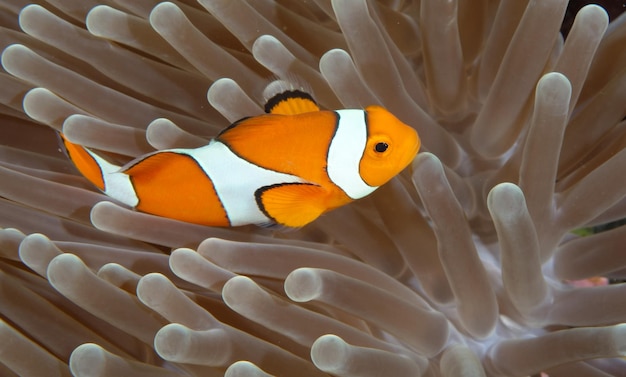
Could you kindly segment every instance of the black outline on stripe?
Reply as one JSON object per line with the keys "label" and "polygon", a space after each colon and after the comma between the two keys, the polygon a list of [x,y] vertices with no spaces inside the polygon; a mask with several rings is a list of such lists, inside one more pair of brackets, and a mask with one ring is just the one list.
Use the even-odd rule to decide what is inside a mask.
{"label": "black outline on stripe", "polygon": [[361,165],[360,163],[365,155],[367,149],[370,136],[369,115],[367,111],[363,110],[364,115],[364,119],[363,119],[365,127],[366,133],[366,138],[365,143],[362,154],[359,160],[359,166],[358,173],[364,183],[369,186],[372,187],[366,182],[364,180],[361,173]]}
{"label": "black outline on stripe", "polygon": [[[106,181],[104,175],[103,169],[94,157],[90,154],[88,149],[83,146],[78,144],[72,143],[64,137],[61,133],[57,131],[56,133],[63,152],[72,163],[73,168],[84,178],[92,184],[96,188],[102,193],[106,193]],[[66,143],[72,144],[85,150],[85,151],[89,157],[98,168],[103,185],[103,188],[101,189],[93,182],[88,179],[80,170],[76,165],[75,161],[70,152],[68,148]]]}
{"label": "black outline on stripe", "polygon": [[219,132],[214,138],[216,140],[222,135],[233,128],[234,128],[246,120],[252,118],[252,116],[246,116],[248,117],[244,117],[234,122]]}
{"label": "black outline on stripe", "polygon": [[124,172],[129,176],[129,180],[131,183],[137,197],[138,201],[135,208],[139,206],[141,199],[137,194],[135,187],[135,184],[131,175],[126,173],[128,169],[129,169],[146,160],[149,158],[158,154],[173,154],[178,155],[185,156],[192,160],[204,174],[209,181],[218,199],[219,204],[223,211],[226,215],[226,219],[228,222],[228,227],[232,226],[232,223],[228,213],[223,204],[222,198],[220,196],[214,185],[213,180],[209,175],[198,162],[195,157],[189,154],[168,150],[153,152],[129,166],[125,168]]}
{"label": "black outline on stripe", "polygon": [[228,148],[234,155],[240,159],[249,163],[250,164],[267,171],[283,174],[297,177],[301,178],[299,176],[294,174],[272,169],[262,166],[243,157],[235,151],[235,150],[230,144],[223,140],[221,140],[215,139],[215,142],[218,142],[222,144]]}
{"label": "black outline on stripe", "polygon": [[[298,184],[303,184],[316,186],[320,186],[319,184],[306,182],[283,182],[267,186],[263,186],[255,191],[255,200],[260,211],[271,221],[278,224],[275,219],[270,216],[265,210],[263,206],[258,201],[261,196],[257,197],[257,192],[264,191],[268,189],[276,186]],[[249,160],[243,157],[239,154],[226,142],[222,140],[214,139],[214,142],[218,142],[222,144],[234,155],[238,158],[248,163],[266,171],[292,176],[297,178],[302,179],[300,176],[293,174],[277,170],[267,168]],[[218,196],[223,207],[222,199]],[[330,179],[328,180],[333,183]],[[229,220],[230,223],[230,217]]]}
{"label": "black outline on stripe", "polygon": [[341,118],[338,112],[336,111],[332,111],[332,112],[335,116],[335,126],[334,131],[329,140],[325,158],[325,167],[324,167],[326,174],[328,178],[331,183],[338,187],[332,180],[329,176],[328,173],[328,160],[329,156],[330,148],[338,130],[340,119]]}
{"label": "black outline on stripe", "polygon": [[282,102],[295,98],[304,99],[312,101],[315,105],[319,107],[317,103],[310,94],[297,89],[295,90],[290,90],[284,91],[275,95],[267,101],[264,107],[265,113],[271,114],[273,109]]}
{"label": "black outline on stripe", "polygon": [[276,224],[287,226],[279,222],[272,216],[268,213],[264,206],[262,202],[264,193],[270,190],[278,187],[298,185],[304,185],[320,187],[319,185],[311,183],[302,182],[284,183],[285,182],[261,187],[254,192],[255,200],[260,211],[269,219]]}
{"label": "black outline on stripe", "polygon": [[[127,174],[129,178],[129,181],[134,192],[135,192],[135,196],[137,197],[137,202],[134,208],[137,208],[140,204],[141,203],[141,199],[137,193],[135,186],[135,183],[132,176],[128,174]],[[126,174],[125,172],[124,174]]]}
{"label": "black outline on stripe", "polygon": [[[330,182],[352,200],[354,200],[351,196],[346,193],[344,189],[337,185],[331,178],[328,173],[328,159],[330,148],[334,139],[338,129],[341,116],[337,111],[332,111],[336,116],[336,120],[335,131],[332,136],[330,140],[326,154],[326,173]],[[368,114],[366,110],[360,108],[364,115],[364,122],[366,130],[366,139],[364,147],[361,155],[359,161],[361,161],[366,152],[368,140],[370,135]],[[369,186],[369,184],[363,180],[360,169],[360,162],[359,167],[358,173],[361,178],[361,180]]]}

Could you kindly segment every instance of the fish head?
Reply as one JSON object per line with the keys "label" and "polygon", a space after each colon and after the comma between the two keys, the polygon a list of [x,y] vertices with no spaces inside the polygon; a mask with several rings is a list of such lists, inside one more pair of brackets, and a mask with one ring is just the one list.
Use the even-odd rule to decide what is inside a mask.
{"label": "fish head", "polygon": [[420,140],[417,133],[413,128],[402,122],[386,109],[379,106],[368,106],[365,110],[367,115],[368,135],[365,149],[359,165],[359,172],[364,182],[373,187],[381,186],[398,174],[414,159],[420,147]]}

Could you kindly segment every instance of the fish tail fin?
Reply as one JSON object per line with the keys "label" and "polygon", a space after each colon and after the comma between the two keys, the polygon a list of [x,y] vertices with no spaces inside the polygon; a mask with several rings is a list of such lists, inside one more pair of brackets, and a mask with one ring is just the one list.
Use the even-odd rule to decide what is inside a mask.
{"label": "fish tail fin", "polygon": [[[102,159],[93,152],[80,145],[70,142],[62,133],[58,133],[60,142],[66,154],[81,174],[102,191],[106,190],[104,176],[111,167],[104,166],[100,163]],[[107,162],[106,164],[113,165]]]}
{"label": "fish tail fin", "polygon": [[107,195],[128,205],[133,206],[137,205],[137,200],[134,188],[127,174],[121,171],[121,167],[110,162],[94,152],[78,144],[70,142],[62,133],[58,133],[61,145],[67,155],[80,173],[95,186]]}

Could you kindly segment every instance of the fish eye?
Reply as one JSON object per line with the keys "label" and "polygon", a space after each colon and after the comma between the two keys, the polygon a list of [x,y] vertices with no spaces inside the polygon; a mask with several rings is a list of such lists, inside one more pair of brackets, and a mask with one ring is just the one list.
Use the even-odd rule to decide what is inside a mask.
{"label": "fish eye", "polygon": [[381,153],[385,152],[387,150],[389,146],[387,143],[383,142],[378,142],[375,146],[374,148],[376,152]]}

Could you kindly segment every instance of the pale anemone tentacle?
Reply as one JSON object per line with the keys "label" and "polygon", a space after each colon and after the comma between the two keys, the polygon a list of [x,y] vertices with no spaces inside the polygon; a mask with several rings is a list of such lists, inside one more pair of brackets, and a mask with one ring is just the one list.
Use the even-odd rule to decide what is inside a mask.
{"label": "pale anemone tentacle", "polygon": [[180,148],[197,148],[207,144],[208,140],[185,131],[181,129],[174,123],[168,119],[164,118],[157,118],[147,126],[145,133],[146,142],[153,148],[157,150]]}
{"label": "pale anemone tentacle", "polygon": [[328,84],[316,69],[305,64],[288,51],[284,45],[274,37],[270,35],[263,35],[256,40],[252,47],[252,53],[255,59],[275,75],[285,79],[296,78],[301,81],[305,82],[310,89],[321,100],[320,104],[327,108],[337,108],[341,107],[341,103],[336,99]]}
{"label": "pale anemone tentacle", "polygon": [[[262,84],[262,78],[243,64],[225,49],[204,36],[186,16],[184,12],[173,3],[165,2],[156,6],[150,14],[150,24],[159,35],[163,38],[200,72],[202,76],[214,81],[222,77],[238,77],[243,88],[249,91]],[[224,64],[217,66],[210,65],[206,57],[211,55],[211,60],[221,60]]]}
{"label": "pale anemone tentacle", "polygon": [[91,117],[80,114],[75,114],[66,118],[63,124],[62,132],[69,141],[82,145],[98,149],[114,145],[118,148],[110,152],[126,155],[139,155],[148,153],[154,150],[147,142],[146,130],[105,122],[98,118]]}
{"label": "pale anemone tentacle", "polygon": [[[2,346],[0,346],[0,353],[5,361],[5,367],[17,374],[28,375],[28,374],[47,375],[57,377],[71,376],[70,372],[67,365],[34,341],[30,339],[10,325],[5,322],[0,320],[0,335],[3,339]],[[36,364],[31,362],[33,358],[37,360]],[[31,366],[26,365],[31,364]]]}
{"label": "pale anemone tentacle", "polygon": [[[558,35],[557,31],[566,8],[567,1],[563,0],[546,2],[544,1],[530,0],[529,4],[511,41],[485,102],[479,113],[471,130],[471,141],[477,152],[486,157],[494,157],[505,152],[512,146],[523,124],[524,119],[519,116],[528,96],[532,90],[536,81],[541,75]],[[542,33],[543,37],[539,38],[535,37],[532,33]],[[512,87],[516,87],[515,91],[508,90]]]}
{"label": "pale anemone tentacle", "polygon": [[336,335],[324,335],[316,340],[311,349],[311,358],[314,364],[322,370],[336,376],[375,376],[387,374],[401,376],[420,375],[427,370],[427,363],[425,359],[412,360],[405,356],[392,353],[378,349],[374,349],[350,345]]}
{"label": "pale anemone tentacle", "polygon": [[271,377],[273,376],[265,372],[252,363],[248,361],[239,361],[230,365],[224,373],[224,377]]}
{"label": "pale anemone tentacle", "polygon": [[[608,22],[607,12],[595,4],[582,7],[565,39],[558,33],[567,4],[565,0],[486,1],[246,1],[122,1],[46,0],[32,6],[9,0],[0,5],[0,302],[0,375],[95,376],[442,376],[622,376],[626,369],[624,336],[626,279],[625,226],[582,237],[570,231],[626,218],[626,187],[622,173],[626,164],[626,69],[626,15]],[[300,230],[288,232],[253,227],[208,228],[133,211],[97,192],[75,172],[59,148],[54,131],[63,131],[69,139],[103,152],[120,164],[153,150],[201,147],[231,122],[262,113],[265,99],[279,87],[308,90],[323,108],[338,109],[382,105],[419,132],[424,148],[411,167],[367,198],[329,213]],[[608,277],[619,283],[582,288],[577,285],[603,285]]]}

